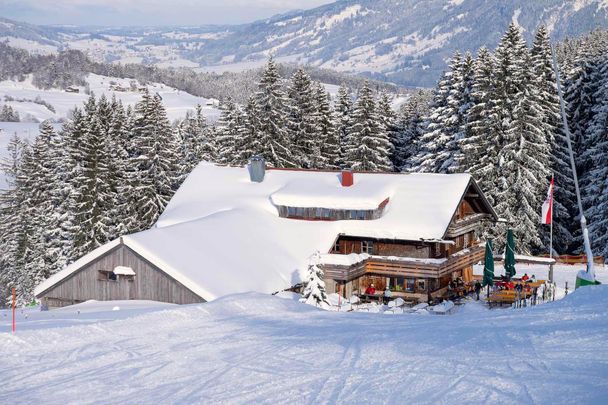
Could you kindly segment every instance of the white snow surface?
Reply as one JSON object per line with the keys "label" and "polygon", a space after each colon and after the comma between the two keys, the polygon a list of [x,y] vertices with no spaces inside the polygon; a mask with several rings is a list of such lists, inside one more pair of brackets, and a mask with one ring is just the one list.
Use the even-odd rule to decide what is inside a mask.
{"label": "white snow surface", "polygon": [[[364,237],[408,240],[441,239],[471,178],[469,174],[386,174],[354,173],[354,186],[341,187],[338,172],[283,170],[267,170],[263,183],[251,183],[247,168],[224,167],[202,162],[187,178],[152,229],[123,237],[125,244],[206,300],[212,300],[225,295],[250,291],[270,293],[288,288],[302,281],[312,255],[316,252],[328,252],[339,234]],[[375,206],[387,197],[391,197],[382,218],[370,221],[349,220],[341,221],[308,221],[280,218],[273,202],[277,196],[298,204],[309,202],[307,192],[322,201],[338,206],[369,202],[371,192]],[[35,291],[37,295],[109,249],[106,245],[90,253],[38,286]]]}
{"label": "white snow surface", "polygon": [[[79,87],[80,93],[70,93],[60,89],[40,89],[34,86],[30,75],[26,80],[19,82],[11,80],[0,81],[0,104],[8,104],[18,111],[23,120],[28,115],[40,121],[48,119],[56,120],[67,117],[70,110],[81,106],[90,97],[84,93],[84,87]],[[162,98],[163,105],[166,109],[168,118],[172,120],[183,118],[188,111],[194,111],[197,104],[201,104],[205,116],[211,121],[215,121],[219,116],[219,110],[215,107],[207,105],[207,100],[159,83],[151,83],[146,86],[151,94],[158,93]],[[115,91],[112,87],[117,85],[128,90],[133,79],[109,77],[92,74],[88,74],[86,80],[91,91],[98,97],[104,94],[108,97],[115,96],[122,101],[125,106],[134,104],[141,100],[141,94],[137,91]],[[29,101],[5,101],[5,95],[20,100],[34,100],[38,97],[52,105],[55,112],[42,105]]]}
{"label": "white snow surface", "polygon": [[[74,306],[58,311],[30,312],[27,320],[19,313],[17,334],[7,333],[11,321],[7,311],[0,311],[0,382],[0,403],[94,404],[153,403],[256,403],[291,404],[334,403],[396,403],[439,404],[458,403],[600,404],[608,402],[608,346],[604,343],[608,332],[608,285],[581,288],[560,301],[522,309],[488,310],[472,301],[450,316],[395,315],[324,311],[287,299],[252,293],[229,296],[211,303],[179,307],[156,307],[153,302],[138,310],[128,310],[123,303],[107,303],[104,311],[77,314]],[[95,306],[102,303],[84,303],[80,307]]]}
{"label": "white snow surface", "polygon": [[130,267],[124,266],[116,266],[113,271],[114,274],[118,275],[122,275],[135,276],[136,274],[134,270]]}

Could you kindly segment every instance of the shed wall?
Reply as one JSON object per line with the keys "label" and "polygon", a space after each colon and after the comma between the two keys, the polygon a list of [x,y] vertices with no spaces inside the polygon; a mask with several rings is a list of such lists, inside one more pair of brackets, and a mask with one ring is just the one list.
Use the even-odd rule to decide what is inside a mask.
{"label": "shed wall", "polygon": [[[185,304],[206,302],[200,297],[147,261],[125,245],[120,245],[88,264],[72,275],[44,293],[41,298],[51,307],[66,306],[92,299],[101,301],[110,300],[150,300],[180,304]],[[100,271],[112,271],[118,265],[131,267],[136,274],[131,280],[124,276],[119,276],[117,281],[103,280]]]}

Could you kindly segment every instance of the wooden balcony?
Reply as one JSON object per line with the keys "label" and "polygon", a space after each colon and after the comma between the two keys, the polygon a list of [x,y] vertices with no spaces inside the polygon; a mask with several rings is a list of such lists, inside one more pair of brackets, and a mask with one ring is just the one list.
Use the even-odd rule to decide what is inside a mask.
{"label": "wooden balcony", "polygon": [[483,244],[478,244],[456,253],[445,259],[427,259],[405,258],[372,256],[358,263],[349,266],[333,264],[321,264],[327,278],[343,281],[349,281],[358,278],[365,274],[373,274],[394,277],[437,278],[450,274],[455,271],[463,269],[483,260],[485,248]]}
{"label": "wooden balcony", "polygon": [[477,214],[468,215],[463,218],[454,220],[449,227],[445,237],[450,238],[454,238],[460,235],[473,231],[478,227],[479,227],[483,220],[491,218],[490,214],[476,213]]}

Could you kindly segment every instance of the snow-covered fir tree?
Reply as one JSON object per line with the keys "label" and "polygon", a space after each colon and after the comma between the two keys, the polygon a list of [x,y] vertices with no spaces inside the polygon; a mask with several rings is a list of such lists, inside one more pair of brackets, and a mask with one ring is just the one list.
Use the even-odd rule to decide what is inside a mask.
{"label": "snow-covered fir tree", "polygon": [[299,167],[308,168],[319,168],[323,166],[321,151],[322,140],[318,125],[319,121],[313,88],[313,84],[309,76],[305,73],[303,69],[298,69],[291,77],[287,93],[287,127],[289,131],[289,138],[292,143],[296,162]]}
{"label": "snow-covered fir tree", "polygon": [[194,113],[188,112],[186,116],[180,123],[177,128],[178,140],[178,151],[181,169],[181,172],[187,174],[191,172],[197,164],[203,161],[215,161],[216,157],[216,149],[215,140],[203,114],[201,105],[198,104]]}
{"label": "snow-covered fir tree", "polygon": [[[549,33],[544,25],[537,30],[531,50],[531,54],[534,76],[537,83],[539,106],[543,119],[543,130],[551,151],[551,174],[555,177],[553,219],[553,247],[556,252],[568,252],[574,241],[573,234],[579,227],[574,218],[578,215],[575,210],[576,200],[572,174],[565,136],[561,122],[561,116],[556,81],[556,77],[553,65]],[[549,248],[549,232],[542,232],[542,240],[547,252]]]}
{"label": "snow-covered fir tree", "polygon": [[582,160],[589,163],[589,167],[582,178],[581,185],[584,206],[593,248],[596,254],[608,257],[608,59],[605,58],[597,64],[597,71],[594,76],[600,81],[594,96],[594,104],[592,108],[592,117],[585,131],[585,147],[581,153]]}
{"label": "snow-covered fir tree", "polygon": [[20,117],[18,112],[13,109],[11,105],[5,104],[0,109],[0,121],[5,122],[18,122],[20,121]]}
{"label": "snow-covered fir tree", "polygon": [[397,119],[397,135],[393,141],[393,153],[391,159],[396,170],[408,172],[413,170],[414,163],[414,159],[418,154],[419,137],[422,135],[425,123],[425,118],[429,113],[429,106],[431,99],[431,93],[426,90],[420,90],[410,95],[407,101],[400,107]]}
{"label": "snow-covered fir tree", "polygon": [[379,119],[373,93],[367,81],[360,91],[351,116],[352,122],[348,132],[345,148],[345,164],[354,170],[369,171],[392,171],[392,165],[390,159],[392,145],[391,144],[387,133],[381,120]]}
{"label": "snow-covered fir tree", "polygon": [[473,84],[473,60],[470,54],[466,54],[464,58],[457,52],[452,59],[449,68],[440,82],[436,91],[426,132],[420,138],[420,152],[417,158],[419,171],[441,173],[452,173],[462,171],[462,162],[464,158],[462,148],[467,129],[467,115],[472,103],[471,96]]}
{"label": "snow-covered fir tree", "polygon": [[130,180],[133,185],[133,192],[129,199],[130,205],[134,207],[140,231],[151,226],[162,212],[175,191],[179,181],[177,143],[167,118],[165,110],[158,95],[152,96],[146,92],[142,96],[142,100],[135,106],[133,129],[132,150],[134,162]]}
{"label": "snow-covered fir tree", "polygon": [[[540,99],[530,55],[518,28],[512,23],[497,51],[498,81],[502,86],[508,98],[500,101],[503,106],[507,108],[503,121],[502,146],[498,156],[499,163],[497,180],[498,184],[495,207],[500,216],[509,222],[521,247],[521,252],[529,254],[540,249],[543,245],[540,236],[540,208],[543,201],[550,172],[550,145],[546,137],[543,125],[544,118],[540,105]],[[506,72],[499,69],[511,66],[511,71]],[[501,73],[507,73],[508,79],[501,77]],[[501,240],[501,235],[497,235],[497,239]]]}
{"label": "snow-covered fir tree", "polygon": [[394,157],[399,136],[399,130],[397,120],[397,115],[391,105],[391,99],[387,93],[383,92],[378,98],[377,105],[378,116],[382,124],[384,133],[385,131],[391,144],[391,152],[390,157],[393,168],[395,168],[394,161],[395,161]]}
{"label": "snow-covered fir tree", "polygon": [[231,100],[228,100],[220,106],[221,114],[216,126],[216,140],[218,147],[217,161],[224,164],[235,165],[242,165],[243,163],[240,158],[240,152],[243,148],[243,115],[239,106]]}
{"label": "snow-covered fir tree", "polygon": [[260,153],[265,159],[270,166],[279,167],[296,167],[298,163],[297,159],[297,155],[294,155],[289,133],[286,127],[286,109],[287,101],[281,85],[281,80],[276,63],[271,57],[268,62],[258,85],[259,89],[256,95],[256,102],[259,122],[258,137],[259,143],[261,148]]}
{"label": "snow-covered fir tree", "polygon": [[331,106],[331,98],[329,94],[321,83],[316,82],[313,86],[314,100],[317,111],[317,121],[316,126],[318,135],[317,142],[320,143],[321,157],[322,159],[315,161],[315,166],[320,167],[324,167],[332,169],[339,169],[341,164],[341,140],[339,132],[335,129],[333,113]]}
{"label": "snow-covered fir tree", "polygon": [[23,170],[24,155],[29,152],[28,145],[15,134],[11,138],[7,146],[7,157],[0,160],[0,169],[4,174],[8,187],[0,193],[0,299],[4,298],[8,299],[10,292],[13,287],[17,288],[20,302],[22,302],[25,293],[18,283],[23,264],[22,253],[28,241],[29,225],[25,203],[27,197],[26,190],[22,185],[24,181]]}
{"label": "snow-covered fir tree", "polygon": [[323,280],[323,271],[318,265],[320,261],[320,256],[318,251],[311,259],[308,269],[307,277],[301,301],[307,304],[312,305],[326,309],[330,306],[325,287],[325,283]]}
{"label": "snow-covered fir tree", "polygon": [[108,241],[109,237],[111,220],[108,216],[108,197],[111,192],[107,179],[109,178],[108,168],[109,158],[106,146],[111,112],[109,103],[104,96],[97,101],[92,94],[85,105],[83,118],[85,122],[84,129],[80,142],[76,147],[79,151],[80,157],[80,169],[79,176],[71,180],[75,190],[74,207],[74,220],[78,224],[74,238],[74,257],[80,257]]}
{"label": "snow-covered fir tree", "polygon": [[498,164],[498,156],[501,146],[501,133],[497,117],[498,113],[497,106],[495,76],[495,61],[493,56],[486,47],[482,47],[479,51],[473,67],[473,82],[471,95],[472,103],[467,119],[467,132],[462,144],[464,159],[462,163],[462,169],[471,173],[487,196],[489,201],[494,205],[497,185],[496,179]]}
{"label": "snow-covered fir tree", "polygon": [[252,156],[263,155],[264,151],[261,144],[260,131],[261,124],[258,115],[258,107],[256,102],[256,98],[252,96],[248,100],[244,108],[243,125],[241,131],[242,148],[238,151],[239,155],[238,160],[242,162],[247,163]]}
{"label": "snow-covered fir tree", "polygon": [[412,164],[413,171],[424,172],[437,172],[441,166],[441,162],[438,161],[438,155],[445,147],[450,138],[450,130],[447,126],[448,119],[452,112],[449,107],[448,103],[448,99],[452,86],[452,78],[454,69],[461,63],[461,54],[456,52],[449,66],[448,70],[444,72],[435,89],[429,115],[426,119],[424,130],[418,141],[418,153],[414,158]]}
{"label": "snow-covered fir tree", "polygon": [[340,157],[339,164],[342,165],[345,163],[345,150],[347,142],[348,133],[351,123],[351,116],[353,104],[351,95],[345,86],[341,86],[338,91],[337,98],[334,104],[334,124],[340,143]]}

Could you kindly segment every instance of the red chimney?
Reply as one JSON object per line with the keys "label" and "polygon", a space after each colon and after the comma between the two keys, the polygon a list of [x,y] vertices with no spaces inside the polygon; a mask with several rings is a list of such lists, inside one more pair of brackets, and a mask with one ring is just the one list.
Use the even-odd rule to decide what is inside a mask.
{"label": "red chimney", "polygon": [[341,183],[343,187],[348,187],[352,186],[354,182],[352,170],[348,169],[343,169],[341,172]]}

